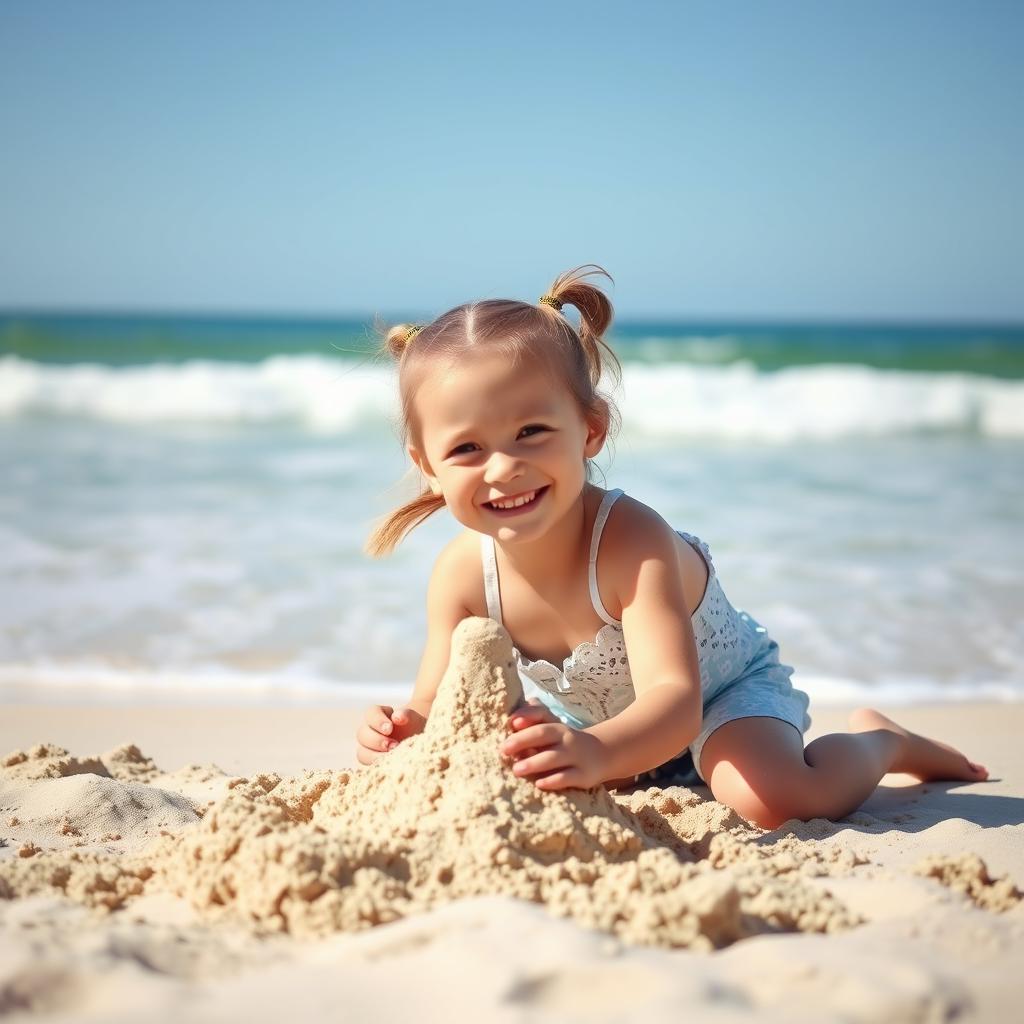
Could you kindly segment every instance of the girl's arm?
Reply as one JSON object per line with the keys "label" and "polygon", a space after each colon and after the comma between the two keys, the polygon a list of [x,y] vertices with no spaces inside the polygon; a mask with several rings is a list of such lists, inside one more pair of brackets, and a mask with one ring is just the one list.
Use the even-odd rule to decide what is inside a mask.
{"label": "girl's arm", "polygon": [[441,552],[432,571],[427,593],[427,637],[411,699],[398,709],[376,704],[368,708],[356,735],[356,757],[360,764],[370,764],[404,739],[422,730],[449,660],[451,635],[457,623],[472,613],[465,606],[463,597],[472,568],[465,553],[468,548],[462,538],[457,538]]}
{"label": "girl's arm", "polygon": [[[467,564],[467,536],[462,534],[446,546],[436,560],[427,588],[427,636],[411,698],[407,705],[427,717],[450,659],[452,633],[459,622],[473,614],[466,606],[467,570],[472,573],[473,566]],[[473,551],[478,553],[480,545],[476,542],[472,544]]]}
{"label": "girl's arm", "polygon": [[698,734],[702,718],[702,699],[697,656],[674,531],[655,512],[633,499],[619,500],[606,526],[600,582],[604,593],[616,596],[605,603],[612,614],[620,606],[636,700],[615,717],[578,731],[560,723],[548,709],[540,705],[516,709],[509,718],[513,734],[500,743],[500,751],[514,762],[512,770],[518,776],[532,776],[539,789],[590,788],[604,782],[623,780],[654,768],[682,752]]}
{"label": "girl's arm", "polygon": [[703,716],[699,665],[674,531],[657,513],[632,499],[619,516],[610,515],[607,527],[608,558],[604,561],[611,573],[610,582],[622,606],[621,618],[636,700],[616,716],[584,730],[601,742],[604,779],[619,779],[652,769],[682,752],[697,737]]}

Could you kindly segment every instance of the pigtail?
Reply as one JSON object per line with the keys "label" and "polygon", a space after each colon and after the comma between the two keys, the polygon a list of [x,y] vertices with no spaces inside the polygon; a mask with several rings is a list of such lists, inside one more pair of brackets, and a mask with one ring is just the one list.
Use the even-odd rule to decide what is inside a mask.
{"label": "pigtail", "polygon": [[[432,514],[445,506],[444,498],[428,489],[389,514],[374,530],[363,548],[371,557],[378,558],[391,554],[407,533],[423,522]],[[383,337],[380,354],[388,353],[401,366],[403,358],[410,344],[425,325],[403,323],[386,328],[378,320],[376,327],[378,335]]]}
{"label": "pigtail", "polygon": [[400,361],[407,347],[417,334],[422,330],[424,325],[402,324],[394,326],[387,331],[384,341],[383,347],[396,361]]}
{"label": "pigtail", "polygon": [[607,296],[598,288],[586,282],[584,278],[601,274],[614,284],[614,279],[602,268],[595,264],[584,264],[557,277],[543,298],[554,299],[557,304],[546,302],[541,306],[558,311],[565,302],[574,306],[580,313],[579,339],[587,360],[592,383],[595,388],[599,385],[603,371],[606,367],[616,382],[621,379],[621,365],[613,350],[604,340],[603,336],[610,326],[613,319],[613,307]]}
{"label": "pigtail", "polygon": [[390,554],[404,537],[408,533],[427,519],[432,514],[446,505],[443,495],[438,495],[427,489],[411,501],[403,505],[391,513],[374,531],[365,545],[365,550],[371,557],[378,558]]}

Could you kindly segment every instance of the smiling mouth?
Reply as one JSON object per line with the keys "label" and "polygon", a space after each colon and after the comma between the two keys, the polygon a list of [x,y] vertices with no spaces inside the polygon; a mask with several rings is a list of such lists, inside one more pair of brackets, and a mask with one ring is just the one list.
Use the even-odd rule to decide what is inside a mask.
{"label": "smiling mouth", "polygon": [[498,499],[484,503],[484,506],[490,510],[503,513],[516,512],[534,505],[541,496],[549,489],[545,486],[534,490],[528,491],[514,497]]}

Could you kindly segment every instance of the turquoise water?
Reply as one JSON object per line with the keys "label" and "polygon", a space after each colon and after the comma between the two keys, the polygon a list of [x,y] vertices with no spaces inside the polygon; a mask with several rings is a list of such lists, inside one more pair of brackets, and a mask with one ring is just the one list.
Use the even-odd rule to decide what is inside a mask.
{"label": "turquoise water", "polygon": [[[961,371],[1015,379],[1024,378],[1024,326],[895,324],[773,324],[712,322],[652,322],[617,323],[609,338],[624,361],[679,362],[719,365],[745,360],[761,370],[825,363],[856,364],[880,368],[931,371]],[[276,355],[314,355],[357,360],[374,351],[378,342],[371,322],[362,320],[163,317],[58,316],[0,314],[0,351],[43,363],[94,362],[110,366],[134,366],[157,362],[179,363],[196,358],[251,363]]]}
{"label": "turquoise water", "polygon": [[[394,370],[373,357],[374,333],[369,322],[162,318],[34,317],[0,316],[0,683],[0,698],[46,699],[61,691],[86,700],[224,695],[255,700],[354,699],[407,692],[424,638],[424,590],[433,557],[457,526],[442,514],[414,533],[393,558],[373,563],[361,551],[372,525],[413,486],[395,432]],[[1024,373],[1023,328],[836,325],[622,324],[611,337],[624,362],[621,435],[599,461],[607,482],[643,499],[675,525],[708,541],[730,600],[766,625],[814,704],[867,699],[905,700],[1024,697]]]}

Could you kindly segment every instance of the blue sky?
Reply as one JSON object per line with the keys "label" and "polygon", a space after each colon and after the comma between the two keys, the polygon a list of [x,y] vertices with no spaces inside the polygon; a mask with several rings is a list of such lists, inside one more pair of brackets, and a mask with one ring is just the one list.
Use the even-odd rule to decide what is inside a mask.
{"label": "blue sky", "polygon": [[0,2],[0,307],[320,313],[438,312],[461,301],[488,296],[537,297],[557,272],[583,262],[602,263],[614,276],[618,316],[823,317],[1024,320],[1024,61],[1024,4],[992,2],[538,3],[78,3]]}

